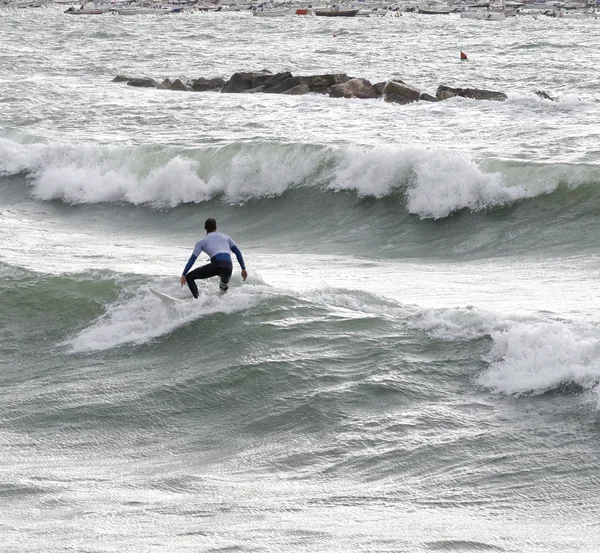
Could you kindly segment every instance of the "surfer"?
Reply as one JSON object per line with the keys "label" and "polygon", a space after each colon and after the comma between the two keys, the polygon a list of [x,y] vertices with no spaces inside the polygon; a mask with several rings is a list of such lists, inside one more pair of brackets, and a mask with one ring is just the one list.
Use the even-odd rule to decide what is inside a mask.
{"label": "surfer", "polygon": [[[217,231],[217,224],[215,218],[208,218],[205,223],[206,236],[195,244],[194,250],[185,267],[181,277],[181,287],[187,283],[192,294],[197,299],[199,294],[195,280],[219,276],[219,287],[222,293],[227,292],[233,268],[230,252],[234,253],[242,270],[241,274],[244,282],[248,276],[241,251],[230,237]],[[209,255],[210,259],[209,263],[189,272],[199,255],[203,251]]]}

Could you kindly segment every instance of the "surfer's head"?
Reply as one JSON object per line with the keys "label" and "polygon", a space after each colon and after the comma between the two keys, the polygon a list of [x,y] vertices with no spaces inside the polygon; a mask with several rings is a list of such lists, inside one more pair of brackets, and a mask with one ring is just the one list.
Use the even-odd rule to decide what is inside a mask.
{"label": "surfer's head", "polygon": [[207,233],[212,232],[217,230],[217,224],[215,219],[213,218],[209,218],[207,219],[206,219],[204,227]]}

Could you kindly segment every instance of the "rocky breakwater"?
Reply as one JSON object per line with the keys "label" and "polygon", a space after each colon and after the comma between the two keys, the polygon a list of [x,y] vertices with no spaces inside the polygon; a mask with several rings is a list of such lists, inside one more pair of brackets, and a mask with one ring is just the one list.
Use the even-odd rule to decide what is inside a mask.
{"label": "rocky breakwater", "polygon": [[[165,79],[161,83],[150,78],[132,78],[121,75],[114,78],[112,82],[125,82],[129,86],[154,88],[181,91],[217,91],[223,93],[254,93],[300,95],[312,93],[324,94],[334,98],[383,99],[390,103],[406,104],[418,101],[436,102],[454,97],[461,97],[473,99],[502,101],[507,99],[507,95],[501,92],[469,88],[453,88],[443,85],[439,86],[434,96],[420,91],[419,89],[398,79],[374,83],[364,78],[351,77],[345,74],[327,74],[307,76],[294,76],[290,71],[274,73],[267,70],[255,72],[236,72],[227,80],[218,77],[190,79]],[[536,92],[542,97],[551,99],[546,93]]]}

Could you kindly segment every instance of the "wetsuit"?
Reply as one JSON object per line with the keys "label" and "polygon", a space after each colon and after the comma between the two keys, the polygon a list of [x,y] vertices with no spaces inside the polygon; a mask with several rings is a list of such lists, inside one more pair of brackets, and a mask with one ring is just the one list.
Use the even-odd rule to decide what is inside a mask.
{"label": "wetsuit", "polygon": [[[232,239],[228,236],[218,232],[214,231],[208,233],[204,238],[196,243],[194,250],[182,274],[186,279],[188,285],[194,297],[198,298],[199,293],[195,280],[219,276],[220,281],[219,286],[222,292],[227,291],[233,268],[230,252],[234,253],[242,269],[245,270],[245,264],[241,252]],[[201,252],[208,253],[211,262],[190,272],[189,272]]]}

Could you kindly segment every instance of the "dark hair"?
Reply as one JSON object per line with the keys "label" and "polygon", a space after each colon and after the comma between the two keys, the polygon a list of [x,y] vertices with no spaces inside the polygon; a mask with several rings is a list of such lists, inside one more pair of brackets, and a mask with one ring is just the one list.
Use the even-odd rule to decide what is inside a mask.
{"label": "dark hair", "polygon": [[209,219],[206,219],[204,227],[207,232],[211,232],[216,231],[217,227],[216,219],[212,218],[207,218]]}

